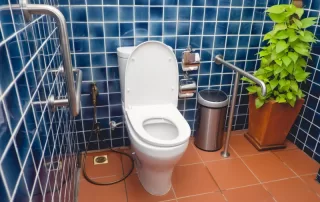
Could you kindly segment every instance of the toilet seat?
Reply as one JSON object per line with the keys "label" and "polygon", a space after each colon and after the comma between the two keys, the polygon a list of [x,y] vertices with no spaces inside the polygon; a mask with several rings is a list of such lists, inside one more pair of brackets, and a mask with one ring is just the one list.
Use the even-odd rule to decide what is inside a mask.
{"label": "toilet seat", "polygon": [[[180,145],[184,143],[189,139],[191,131],[189,126],[181,114],[178,110],[174,105],[169,104],[167,105],[159,105],[139,106],[133,107],[126,110],[127,115],[134,130],[139,138],[143,141],[149,144],[154,146],[165,147],[171,147]],[[168,121],[177,128],[177,136],[173,139],[168,140],[160,138],[156,138],[145,130],[144,125],[145,121],[152,120],[152,119],[156,120],[163,119]]]}

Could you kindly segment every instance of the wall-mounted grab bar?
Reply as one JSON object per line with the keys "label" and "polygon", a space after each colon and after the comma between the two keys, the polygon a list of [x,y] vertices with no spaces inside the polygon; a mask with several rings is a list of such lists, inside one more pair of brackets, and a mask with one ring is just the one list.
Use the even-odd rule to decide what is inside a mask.
{"label": "wall-mounted grab bar", "polygon": [[225,143],[224,149],[221,153],[221,155],[225,158],[229,157],[231,155],[228,151],[230,138],[234,113],[236,101],[237,94],[238,90],[239,80],[240,75],[244,76],[248,78],[258,84],[261,88],[262,97],[263,96],[265,96],[267,91],[265,83],[251,74],[250,74],[230,63],[223,60],[223,56],[218,54],[215,58],[215,63],[218,64],[223,64],[227,67],[235,71],[236,71],[236,75],[234,83],[234,88],[232,96],[231,106],[228,123],[227,135]]}
{"label": "wall-mounted grab bar", "polygon": [[78,69],[76,88],[74,84],[73,69],[71,59],[67,30],[66,21],[62,13],[56,8],[54,6],[38,4],[28,4],[26,0],[22,0],[20,5],[16,4],[11,5],[1,6],[1,10],[7,9],[16,10],[22,10],[25,16],[29,16],[28,19],[32,14],[36,14],[40,15],[44,14],[48,15],[52,17],[56,20],[59,33],[59,39],[61,48],[61,52],[63,61],[64,72],[66,83],[68,95],[68,104],[63,99],[62,101],[56,100],[52,103],[57,106],[61,106],[63,102],[63,106],[68,105],[73,116],[78,116],[80,109],[80,97],[82,77],[82,72]]}

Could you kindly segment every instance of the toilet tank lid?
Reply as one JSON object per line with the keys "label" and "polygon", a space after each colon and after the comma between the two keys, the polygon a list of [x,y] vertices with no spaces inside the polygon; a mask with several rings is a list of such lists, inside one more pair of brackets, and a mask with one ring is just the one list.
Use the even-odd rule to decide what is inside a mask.
{"label": "toilet tank lid", "polygon": [[[117,53],[119,57],[123,58],[128,59],[131,54],[136,47],[137,46],[132,46],[128,47],[118,47],[117,49]],[[171,50],[173,50],[172,47],[168,46]]]}

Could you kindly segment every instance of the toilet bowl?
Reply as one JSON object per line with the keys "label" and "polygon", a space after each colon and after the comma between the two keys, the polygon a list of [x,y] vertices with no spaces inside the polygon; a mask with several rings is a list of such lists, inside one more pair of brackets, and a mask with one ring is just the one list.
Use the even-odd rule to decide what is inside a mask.
{"label": "toilet bowl", "polygon": [[122,97],[122,106],[124,114],[126,126],[131,144],[132,151],[135,152],[135,163],[139,179],[144,189],[153,195],[164,195],[171,189],[171,178],[174,167],[186,150],[191,131],[188,124],[177,108],[178,98],[178,66],[176,58],[171,48],[162,43],[153,41],[148,41],[136,47],[122,47],[117,49],[118,53],[119,69]]}

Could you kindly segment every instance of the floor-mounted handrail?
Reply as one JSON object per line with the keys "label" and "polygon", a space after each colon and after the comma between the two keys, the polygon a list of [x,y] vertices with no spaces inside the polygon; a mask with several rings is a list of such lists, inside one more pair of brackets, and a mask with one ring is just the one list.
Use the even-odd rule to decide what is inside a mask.
{"label": "floor-mounted handrail", "polygon": [[230,137],[232,129],[232,125],[237,95],[240,76],[241,75],[248,78],[253,81],[261,87],[261,90],[262,96],[265,96],[267,91],[265,83],[251,74],[247,73],[247,72],[224,60],[222,55],[217,55],[215,58],[215,63],[218,64],[223,64],[227,67],[235,71],[236,75],[234,83],[234,88],[232,98],[230,111],[228,123],[227,135],[224,148],[220,155],[226,158],[230,156],[230,154],[228,151],[229,147]]}
{"label": "floor-mounted handrail", "polygon": [[[68,36],[67,30],[66,21],[62,13],[56,8],[54,6],[38,4],[29,4],[25,2],[21,4],[15,4],[11,5],[1,6],[1,10],[7,9],[10,10],[22,10],[25,16],[30,16],[33,14],[43,15],[42,14],[48,15],[52,17],[56,20],[59,33],[59,39],[61,48],[61,52],[63,61],[64,72],[68,94],[68,103],[62,102],[66,105],[70,105],[69,106],[72,116],[78,116],[80,109],[80,93],[81,83],[76,82],[77,92],[74,83],[73,69],[72,64]],[[82,81],[82,73],[79,69],[77,81]],[[58,104],[58,100],[57,101]]]}

